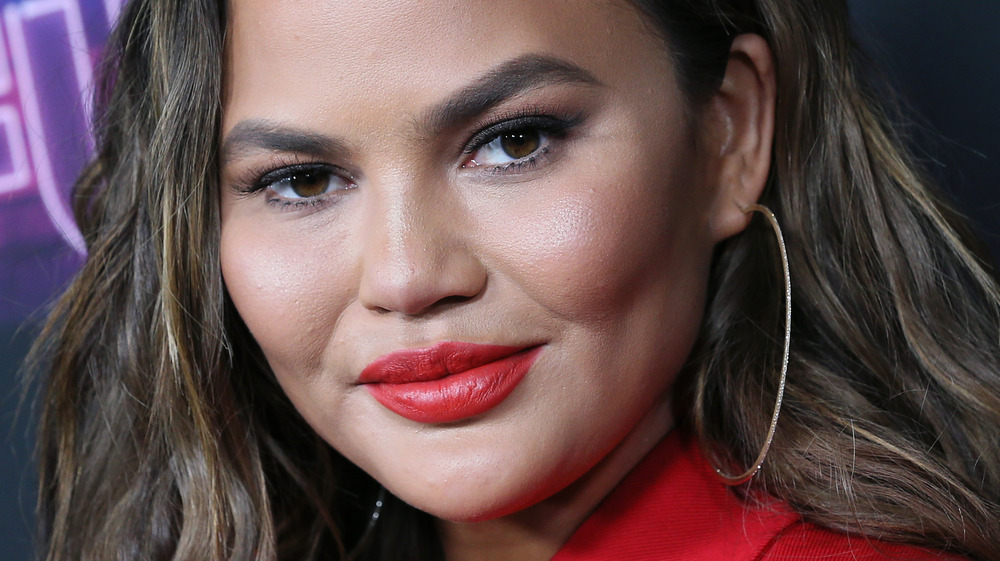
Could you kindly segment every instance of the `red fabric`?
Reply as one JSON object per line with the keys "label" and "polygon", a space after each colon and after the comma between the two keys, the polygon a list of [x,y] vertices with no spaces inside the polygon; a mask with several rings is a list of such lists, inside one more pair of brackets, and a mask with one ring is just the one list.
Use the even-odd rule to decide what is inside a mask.
{"label": "red fabric", "polygon": [[934,561],[956,559],[909,546],[892,545],[828,531],[802,521],[798,515],[779,502],[760,508],[746,506],[718,480],[692,440],[674,430],[618,487],[580,527],[551,561],[718,561],[772,561],[783,560],[868,561],[883,560]]}

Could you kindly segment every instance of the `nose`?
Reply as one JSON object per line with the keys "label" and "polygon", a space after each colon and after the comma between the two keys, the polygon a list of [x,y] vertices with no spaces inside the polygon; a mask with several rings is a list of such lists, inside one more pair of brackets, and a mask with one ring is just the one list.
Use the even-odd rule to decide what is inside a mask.
{"label": "nose", "polygon": [[473,250],[470,237],[471,229],[460,201],[439,197],[421,199],[411,196],[397,194],[389,196],[373,197],[378,201],[369,207],[365,227],[359,299],[364,308],[383,313],[392,312],[409,316],[427,314],[451,304],[472,299],[484,289],[487,276],[486,270]]}

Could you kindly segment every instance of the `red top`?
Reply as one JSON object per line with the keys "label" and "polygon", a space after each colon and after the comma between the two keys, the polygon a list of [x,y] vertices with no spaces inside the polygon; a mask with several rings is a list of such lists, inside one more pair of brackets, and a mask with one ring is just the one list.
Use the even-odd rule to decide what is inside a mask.
{"label": "red top", "polygon": [[910,561],[937,561],[956,558],[913,547],[886,543],[825,530],[803,520],[783,503],[777,502],[764,508],[745,505],[719,481],[693,440],[673,430],[626,478],[588,518],[551,561],[743,561],[774,560],[871,561],[879,560]]}

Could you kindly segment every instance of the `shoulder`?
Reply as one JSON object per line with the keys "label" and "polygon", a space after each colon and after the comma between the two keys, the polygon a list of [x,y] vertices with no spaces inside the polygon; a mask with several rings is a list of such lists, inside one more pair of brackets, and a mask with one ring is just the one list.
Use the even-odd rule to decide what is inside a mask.
{"label": "shoulder", "polygon": [[809,559],[821,559],[825,561],[965,561],[962,557],[907,545],[889,543],[862,536],[844,534],[824,529],[810,523],[801,521],[790,525],[775,535],[758,559],[762,561],[785,561]]}

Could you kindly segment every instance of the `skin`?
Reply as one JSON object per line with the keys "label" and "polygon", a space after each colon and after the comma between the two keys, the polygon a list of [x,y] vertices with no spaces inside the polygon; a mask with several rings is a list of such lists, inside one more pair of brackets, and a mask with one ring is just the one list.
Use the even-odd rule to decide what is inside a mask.
{"label": "skin", "polygon": [[[402,2],[235,0],[231,4],[227,51],[221,161],[222,265],[226,288],[289,398],[312,427],[330,444],[407,502],[438,517],[448,559],[548,559],[616,483],[673,427],[669,391],[694,342],[702,312],[714,244],[744,229],[750,217],[739,210],[757,199],[766,179],[772,133],[774,82],[769,50],[759,37],[737,37],[726,79],[717,96],[694,112],[684,101],[663,43],[631,8],[613,1],[539,2],[524,0]],[[366,364],[392,350],[430,345],[443,340],[544,347],[530,372],[509,397],[484,415],[445,426],[407,421],[378,404],[356,379]],[[546,152],[533,163],[501,173],[495,169],[505,154],[492,148],[465,153],[468,140],[497,121],[537,113],[577,121],[567,132],[540,138]],[[474,91],[491,72],[543,55],[583,72],[544,79],[458,122],[434,123],[444,102]],[[291,201],[282,187],[243,193],[263,173],[304,162],[338,166],[333,190],[313,199]],[[505,83],[524,84],[539,72],[509,76]],[[295,132],[276,140],[273,131]]]}

